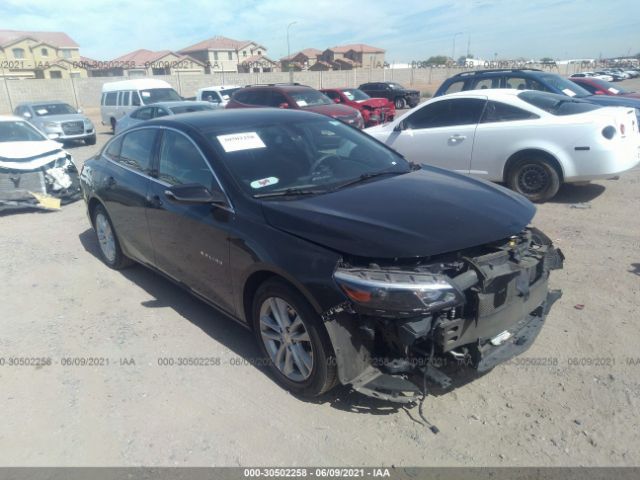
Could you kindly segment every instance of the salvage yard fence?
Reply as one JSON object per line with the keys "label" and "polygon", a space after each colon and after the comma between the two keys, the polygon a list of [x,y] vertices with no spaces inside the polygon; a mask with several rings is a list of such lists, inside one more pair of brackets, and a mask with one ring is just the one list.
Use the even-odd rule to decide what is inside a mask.
{"label": "salvage yard fence", "polygon": [[[236,73],[230,72],[207,74],[177,74],[152,77],[167,81],[184,97],[193,97],[199,88],[215,85],[243,85],[277,83],[293,81],[316,88],[347,87],[356,87],[363,83],[375,81],[394,81],[409,87],[416,88],[430,95],[446,78],[457,73],[470,70],[466,67],[429,67],[425,68],[380,69],[358,69],[335,71],[269,72],[263,73]],[[33,101],[61,100],[79,108],[99,108],[103,83],[128,79],[128,77],[90,77],[88,78],[54,79],[10,79],[2,78],[0,82],[0,113],[10,113],[20,102]],[[529,68],[539,68],[563,75],[569,75],[580,70],[580,65],[569,64],[556,66],[542,66],[528,65]]]}

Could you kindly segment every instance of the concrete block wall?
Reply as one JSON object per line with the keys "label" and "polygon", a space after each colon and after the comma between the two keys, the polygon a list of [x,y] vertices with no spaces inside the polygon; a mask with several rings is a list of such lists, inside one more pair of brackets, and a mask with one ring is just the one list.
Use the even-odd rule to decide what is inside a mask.
{"label": "concrete block wall", "polygon": [[[123,77],[90,77],[75,79],[34,79],[12,80],[0,79],[0,113],[10,113],[18,103],[25,101],[60,100],[81,108],[99,108],[103,83],[127,79]],[[432,93],[447,78],[459,72],[470,70],[464,67],[435,68],[397,69],[359,69],[339,71],[311,72],[313,71],[293,72],[293,80],[315,88],[348,87],[356,87],[365,82],[378,81],[394,81],[409,87],[419,88]],[[214,85],[247,85],[259,83],[269,83],[288,82],[291,75],[287,72],[270,72],[268,73],[227,73],[170,75],[152,77],[169,82],[183,97],[193,97],[199,88]],[[564,75],[569,75],[581,69],[580,65],[562,65],[556,68],[547,70]]]}

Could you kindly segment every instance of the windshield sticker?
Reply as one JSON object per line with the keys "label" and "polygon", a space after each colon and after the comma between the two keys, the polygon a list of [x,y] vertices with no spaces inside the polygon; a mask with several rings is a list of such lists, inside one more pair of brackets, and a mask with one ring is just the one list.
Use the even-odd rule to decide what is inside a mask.
{"label": "windshield sticker", "polygon": [[620,93],[620,90],[616,89],[617,88],[610,87],[608,90],[612,93],[616,95]]}
{"label": "windshield sticker", "polygon": [[265,148],[267,147],[256,132],[241,132],[241,133],[222,135],[218,135],[217,138],[225,151],[226,152],[232,152],[252,149]]}
{"label": "windshield sticker", "polygon": [[562,92],[566,95],[572,97],[576,95],[576,93],[571,90],[567,88],[565,89],[563,89]]}
{"label": "windshield sticker", "polygon": [[277,184],[279,181],[279,179],[275,177],[267,177],[267,178],[256,180],[250,183],[250,185],[253,189],[257,189]]}
{"label": "windshield sticker", "polygon": [[296,102],[299,107],[306,107],[308,105],[306,101],[304,100],[297,100]]}
{"label": "windshield sticker", "polygon": [[141,92],[142,97],[150,97],[152,93],[148,92],[142,91],[144,92]]}
{"label": "windshield sticker", "polygon": [[48,112],[48,110],[43,108],[44,109],[40,109],[36,110],[36,113],[39,115],[46,115]]}
{"label": "windshield sticker", "polygon": [[329,122],[329,123],[336,126],[340,125],[341,122],[340,121],[332,120],[330,121]]}

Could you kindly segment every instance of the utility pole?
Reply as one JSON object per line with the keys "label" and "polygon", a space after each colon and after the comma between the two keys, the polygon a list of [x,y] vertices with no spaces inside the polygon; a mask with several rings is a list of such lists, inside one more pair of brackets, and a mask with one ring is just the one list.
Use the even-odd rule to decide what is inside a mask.
{"label": "utility pole", "polygon": [[289,79],[292,84],[293,82],[293,73],[291,69],[291,60],[290,41],[289,30],[291,26],[297,23],[297,21],[291,21],[287,26],[286,30],[287,52],[287,56],[288,60],[287,65],[287,69],[289,73]]}

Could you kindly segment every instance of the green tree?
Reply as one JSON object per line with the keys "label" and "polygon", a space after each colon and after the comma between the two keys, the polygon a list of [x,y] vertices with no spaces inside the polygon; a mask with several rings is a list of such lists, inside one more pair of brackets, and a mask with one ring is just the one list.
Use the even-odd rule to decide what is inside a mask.
{"label": "green tree", "polygon": [[444,55],[439,55],[435,56],[432,56],[427,59],[426,63],[429,65],[434,65],[447,64],[450,60],[450,58]]}

